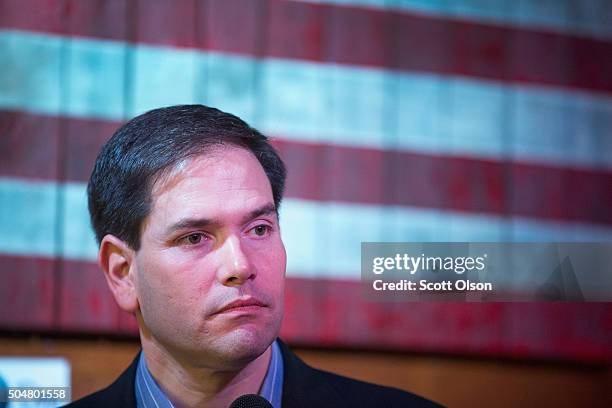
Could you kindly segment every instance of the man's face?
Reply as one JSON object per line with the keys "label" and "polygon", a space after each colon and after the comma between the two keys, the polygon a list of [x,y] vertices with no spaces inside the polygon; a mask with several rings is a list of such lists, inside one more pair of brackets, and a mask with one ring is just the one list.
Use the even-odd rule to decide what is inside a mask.
{"label": "man's face", "polygon": [[139,304],[143,337],[150,334],[151,341],[179,358],[189,359],[192,364],[221,368],[230,363],[243,364],[260,355],[277,336],[282,318],[286,256],[281,237],[270,184],[261,165],[250,152],[239,148],[226,147],[217,149],[210,154],[189,160],[154,186],[152,210],[145,221],[141,235],[141,245],[131,266]]}

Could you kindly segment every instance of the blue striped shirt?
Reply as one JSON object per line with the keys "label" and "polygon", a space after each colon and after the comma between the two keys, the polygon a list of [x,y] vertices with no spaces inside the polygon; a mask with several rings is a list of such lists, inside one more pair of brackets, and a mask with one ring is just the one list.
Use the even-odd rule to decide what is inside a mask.
{"label": "blue striped shirt", "polygon": [[[148,368],[144,357],[144,353],[141,352],[138,364],[136,376],[135,387],[136,402],[138,408],[174,408],[174,406],[153,378]],[[281,350],[276,340],[272,344],[272,353],[269,366],[261,388],[259,394],[270,402],[274,408],[280,408],[282,399],[283,373],[284,369]]]}

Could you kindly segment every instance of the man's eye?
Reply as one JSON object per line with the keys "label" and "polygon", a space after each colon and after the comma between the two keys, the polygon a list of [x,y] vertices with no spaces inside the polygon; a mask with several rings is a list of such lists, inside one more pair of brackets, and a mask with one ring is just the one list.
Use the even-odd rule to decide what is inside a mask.
{"label": "man's eye", "polygon": [[251,230],[255,233],[255,235],[262,237],[266,235],[270,230],[271,229],[269,226],[265,225],[259,225],[255,227]]}
{"label": "man's eye", "polygon": [[203,238],[203,234],[199,233],[193,233],[181,239],[181,242],[190,245],[195,245],[200,244]]}

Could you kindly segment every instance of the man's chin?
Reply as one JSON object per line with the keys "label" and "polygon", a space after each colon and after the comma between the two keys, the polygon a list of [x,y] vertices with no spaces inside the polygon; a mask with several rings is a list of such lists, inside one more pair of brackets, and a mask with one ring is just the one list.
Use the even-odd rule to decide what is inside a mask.
{"label": "man's chin", "polygon": [[244,328],[238,328],[227,334],[216,343],[214,348],[217,359],[219,363],[223,363],[236,368],[243,366],[254,360],[264,353],[275,339],[277,335],[270,335],[270,332],[262,333]]}
{"label": "man's chin", "polygon": [[263,353],[275,339],[277,335],[271,335],[269,333],[259,333],[246,329],[241,328],[232,332],[228,339],[227,338],[228,351],[237,356],[240,355],[255,355],[256,357]]}

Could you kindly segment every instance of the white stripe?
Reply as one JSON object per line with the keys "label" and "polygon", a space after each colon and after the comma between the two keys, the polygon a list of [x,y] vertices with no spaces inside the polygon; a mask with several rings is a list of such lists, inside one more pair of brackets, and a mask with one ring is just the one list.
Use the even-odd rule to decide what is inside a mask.
{"label": "white stripe", "polygon": [[272,350],[271,348],[272,353],[270,365],[271,363],[272,365],[273,370],[272,375],[272,384],[269,397],[270,397],[270,400],[271,404],[274,399],[276,385],[277,365],[278,364],[277,359],[277,355],[275,351],[275,347],[273,343],[272,346]]}
{"label": "white stripe", "polygon": [[[383,70],[271,59],[259,62],[251,58],[190,50],[143,46],[128,47],[120,42],[76,39],[12,31],[0,32],[0,50],[3,54],[3,76],[0,80],[0,107],[51,114],[120,120],[159,106],[180,103],[205,103],[236,114],[266,133],[300,141],[327,142],[343,145],[398,149],[500,160],[521,160],[612,169],[612,97],[581,92],[530,86],[511,86],[489,81],[411,73],[395,73]],[[133,87],[131,102],[124,100],[126,82]],[[130,59],[133,69],[126,79],[124,58]]]}
{"label": "white stripe", "polygon": [[145,406],[141,408],[147,408],[144,396],[140,383],[140,378],[137,378],[136,383],[136,387],[139,393],[140,397],[140,399],[144,405]]}
{"label": "white stripe", "polygon": [[485,22],[500,23],[525,28],[544,29],[603,38],[612,38],[612,13],[609,1],[605,0],[523,0],[519,1],[497,0],[450,0],[446,1],[434,0],[300,0],[305,2],[317,3],[360,6],[424,13],[446,17],[467,19]]}
{"label": "white stripe", "polygon": [[[271,345],[271,356],[268,369],[259,393],[263,397],[270,402],[271,405],[275,408],[280,408],[282,397],[282,389],[276,390],[277,374],[279,370],[282,370],[282,358],[280,349],[275,340]],[[282,374],[279,379],[282,387]]]}
{"label": "white stripe", "polygon": [[47,256],[52,256],[60,250],[55,244],[58,221],[56,217],[57,211],[57,201],[59,190],[57,184],[51,183],[30,181],[26,182],[10,179],[0,179],[0,251],[13,254],[22,255],[33,254]]}
{"label": "white stripe", "polygon": [[144,382],[147,389],[151,398],[150,398],[154,403],[157,408],[159,408],[158,402],[156,400],[152,392],[147,380],[146,381],[146,378]]}
{"label": "white stripe", "polygon": [[[594,226],[586,224],[537,221],[518,217],[510,218],[414,208],[386,207],[333,203],[323,203],[288,198],[281,207],[281,229],[288,255],[288,276],[293,277],[319,277],[358,278],[360,267],[360,243],[372,241],[405,241],[516,242],[529,241],[562,242],[585,241],[612,241],[612,228]],[[95,260],[97,250],[89,224],[84,184],[66,184],[59,188],[53,183],[41,183],[0,178],[0,249],[1,253],[41,256],[61,255],[69,259]],[[62,243],[56,243],[53,231],[57,220],[63,220]],[[55,211],[55,191],[60,192],[63,211],[61,218]]]}

